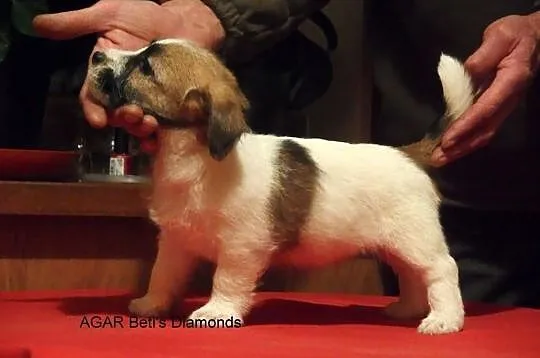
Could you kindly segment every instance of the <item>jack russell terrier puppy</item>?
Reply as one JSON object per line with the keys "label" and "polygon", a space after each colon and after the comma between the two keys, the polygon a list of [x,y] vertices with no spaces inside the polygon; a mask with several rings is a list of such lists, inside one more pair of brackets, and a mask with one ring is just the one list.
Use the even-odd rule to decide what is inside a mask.
{"label": "jack russell terrier puppy", "polygon": [[[464,324],[464,309],[459,285],[457,265],[449,252],[439,219],[439,194],[428,173],[430,156],[440,139],[440,134],[430,134],[419,142],[400,148],[371,144],[354,144],[311,138],[297,138],[251,133],[244,116],[248,103],[232,74],[213,53],[184,40],[158,40],[137,51],[108,50],[94,53],[89,66],[90,92],[95,99],[110,109],[126,104],[136,104],[159,120],[158,149],[153,164],[152,193],[149,205],[150,218],[159,228],[158,252],[146,295],[131,302],[129,308],[133,314],[150,317],[166,314],[183,293],[198,259],[208,259],[216,264],[211,297],[204,306],[191,313],[189,319],[239,319],[242,323],[251,309],[258,280],[270,265],[292,265],[305,268],[334,263],[364,253],[375,254],[390,264],[399,276],[400,298],[385,309],[393,318],[421,318],[418,331],[425,334],[442,334],[460,331]],[[447,105],[442,130],[472,104],[474,97],[471,81],[458,61],[443,54],[438,69]]]}

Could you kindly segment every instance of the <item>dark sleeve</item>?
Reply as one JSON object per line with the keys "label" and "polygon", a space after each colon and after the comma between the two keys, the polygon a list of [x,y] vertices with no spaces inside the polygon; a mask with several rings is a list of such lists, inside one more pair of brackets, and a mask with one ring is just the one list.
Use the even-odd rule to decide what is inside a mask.
{"label": "dark sleeve", "polygon": [[249,61],[259,54],[270,48],[295,30],[306,19],[312,14],[326,6],[329,0],[201,0],[210,7],[221,21],[227,35],[221,50],[222,55],[227,62],[240,63]]}

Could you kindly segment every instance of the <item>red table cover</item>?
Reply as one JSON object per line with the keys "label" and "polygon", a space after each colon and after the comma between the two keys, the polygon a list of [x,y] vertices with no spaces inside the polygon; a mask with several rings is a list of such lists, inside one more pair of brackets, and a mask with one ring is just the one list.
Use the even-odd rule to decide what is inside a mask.
{"label": "red table cover", "polygon": [[[381,308],[393,299],[386,297],[306,293],[260,293],[257,297],[258,303],[244,328],[237,329],[197,328],[174,328],[168,320],[165,327],[130,327],[126,309],[130,296],[121,292],[99,291],[33,292],[0,293],[0,357],[73,358],[166,357],[397,357],[433,358],[456,357],[508,357],[517,358],[540,357],[540,310],[473,305],[467,305],[467,316],[464,331],[456,334],[441,336],[425,336],[416,332],[417,321],[399,322],[384,317]],[[114,322],[114,316],[124,326],[96,328],[86,326],[96,315],[105,323],[107,318]],[[191,310],[201,305],[206,299],[190,298],[186,304],[186,309]]]}

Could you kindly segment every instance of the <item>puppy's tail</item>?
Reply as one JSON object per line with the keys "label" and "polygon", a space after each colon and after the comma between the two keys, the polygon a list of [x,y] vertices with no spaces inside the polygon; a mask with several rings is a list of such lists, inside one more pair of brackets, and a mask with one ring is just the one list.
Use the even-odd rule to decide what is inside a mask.
{"label": "puppy's tail", "polygon": [[431,160],[431,156],[434,150],[440,143],[443,134],[453,121],[457,119],[473,104],[476,95],[471,78],[460,61],[445,54],[441,54],[438,69],[438,74],[441,80],[444,97],[446,104],[446,110],[444,114],[428,131],[426,135],[421,141],[399,148],[418,164],[423,167],[436,166]]}

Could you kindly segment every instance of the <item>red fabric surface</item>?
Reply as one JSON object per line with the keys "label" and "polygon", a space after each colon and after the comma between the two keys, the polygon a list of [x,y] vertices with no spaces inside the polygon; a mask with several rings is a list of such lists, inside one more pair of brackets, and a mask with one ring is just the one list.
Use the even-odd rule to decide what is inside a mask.
{"label": "red fabric surface", "polygon": [[[479,305],[468,305],[464,332],[442,336],[425,336],[417,333],[415,329],[418,322],[397,322],[384,317],[381,308],[393,299],[382,297],[367,297],[350,295],[262,293],[258,295],[258,303],[247,322],[248,326],[239,329],[185,328],[171,328],[169,320],[167,328],[130,328],[126,309],[130,296],[119,292],[73,291],[69,292],[38,292],[0,293],[0,357],[74,358],[165,357],[392,357],[438,358],[449,357],[514,357],[519,358],[540,357],[540,310],[503,308]],[[102,319],[119,315],[124,327],[108,328],[79,328],[82,321],[98,314]],[[188,299],[186,309],[191,310],[201,305],[205,299]]]}

